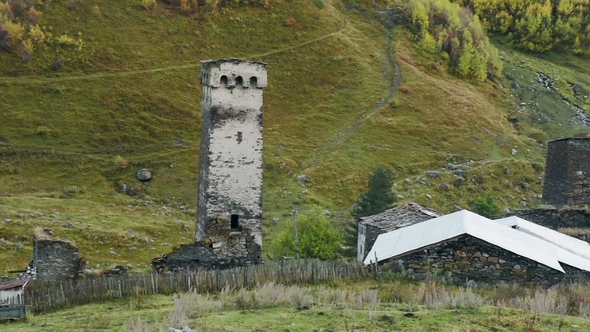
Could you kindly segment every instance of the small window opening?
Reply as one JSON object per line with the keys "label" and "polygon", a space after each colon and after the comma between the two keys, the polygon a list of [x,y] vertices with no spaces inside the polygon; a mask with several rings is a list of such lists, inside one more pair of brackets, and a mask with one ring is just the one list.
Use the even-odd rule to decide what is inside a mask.
{"label": "small window opening", "polygon": [[227,86],[228,82],[228,79],[226,75],[222,75],[220,81],[221,85],[223,85]]}
{"label": "small window opening", "polygon": [[257,87],[257,77],[254,76],[250,78],[250,87],[254,87],[253,88]]}
{"label": "small window opening", "polygon": [[239,86],[243,86],[243,80],[242,76],[238,76],[236,79],[236,85]]}
{"label": "small window opening", "polygon": [[231,229],[239,229],[239,216],[237,215],[231,215]]}

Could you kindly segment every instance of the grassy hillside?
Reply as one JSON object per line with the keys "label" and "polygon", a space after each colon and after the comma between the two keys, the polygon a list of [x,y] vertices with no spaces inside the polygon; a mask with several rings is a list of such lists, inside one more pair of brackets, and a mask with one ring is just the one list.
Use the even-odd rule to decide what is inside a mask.
{"label": "grassy hillside", "polygon": [[[55,236],[75,241],[92,267],[133,263],[135,269],[146,269],[151,257],[193,240],[197,190],[201,87],[198,81],[199,60],[230,57],[268,62],[269,86],[265,91],[265,247],[288,218],[294,205],[303,210],[316,206],[332,211],[336,225],[366,186],[367,178],[379,164],[392,168],[396,174],[395,190],[401,201],[414,200],[449,213],[457,206],[469,208],[474,199],[490,191],[504,209],[538,204],[537,196],[542,192],[545,140],[575,133],[585,129],[568,121],[576,112],[561,100],[564,95],[572,101],[590,90],[588,60],[550,55],[544,58],[521,54],[498,42],[505,64],[505,78],[478,84],[456,78],[413,48],[413,38],[401,27],[386,29],[370,6],[352,5],[336,0],[322,2],[309,0],[275,1],[268,7],[236,5],[203,16],[182,14],[179,9],[160,3],[152,10],[147,10],[137,1],[78,0],[75,7],[58,0],[43,2],[41,26],[49,39],[35,50],[27,64],[17,54],[0,53],[0,217],[0,270],[23,268],[32,256],[31,233],[34,226],[53,227]],[[447,163],[467,165],[466,184],[455,187],[452,171],[443,170],[441,178],[426,178],[426,171],[441,169]],[[140,168],[147,168],[154,174],[151,183],[141,185],[134,175]],[[558,91],[544,90],[535,73],[549,74]],[[304,173],[311,181],[302,185],[295,178]],[[75,41],[65,42],[59,36],[69,36]],[[129,188],[128,195],[121,192],[124,184]]]}

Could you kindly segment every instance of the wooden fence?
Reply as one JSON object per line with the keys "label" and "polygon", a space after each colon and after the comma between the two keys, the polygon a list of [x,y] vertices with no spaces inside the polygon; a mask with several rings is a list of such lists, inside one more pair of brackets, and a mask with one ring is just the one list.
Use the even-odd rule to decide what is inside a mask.
{"label": "wooden fence", "polygon": [[270,281],[286,285],[293,284],[323,282],[331,280],[344,280],[355,281],[365,279],[370,275],[366,268],[360,264],[347,264],[336,262],[327,262],[316,260],[294,260],[223,270],[182,271],[175,273],[161,274],[155,273],[139,276],[105,276],[56,282],[30,282],[26,289],[25,299],[30,312],[37,313],[92,302],[110,300],[123,297],[156,294],[171,294],[177,292],[183,292],[193,289],[202,292],[215,292],[227,287],[234,289],[239,288],[250,288]]}

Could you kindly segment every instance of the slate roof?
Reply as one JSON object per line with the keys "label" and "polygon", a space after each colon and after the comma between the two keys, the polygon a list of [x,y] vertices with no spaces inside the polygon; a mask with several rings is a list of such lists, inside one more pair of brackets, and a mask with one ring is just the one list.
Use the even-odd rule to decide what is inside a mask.
{"label": "slate roof", "polygon": [[408,202],[397,207],[390,209],[378,214],[361,218],[360,223],[375,227],[385,232],[391,231],[418,223],[430,219],[442,216],[442,214],[437,211],[413,202]]}
{"label": "slate roof", "polygon": [[11,289],[19,287],[24,287],[28,283],[29,279],[18,279],[20,280],[15,280],[0,284],[0,291],[5,290]]}
{"label": "slate roof", "polygon": [[[562,262],[583,270],[590,271],[590,259],[585,258],[586,254],[590,255],[590,249],[585,254],[575,253],[563,248],[578,248],[579,240],[572,238],[554,237],[559,240],[551,239],[547,236],[541,238],[540,234],[550,234],[545,231],[536,231],[538,235],[534,235],[509,227],[502,222],[495,222],[489,219],[466,210],[462,210],[454,213],[379,235],[373,247],[364,262],[367,265],[372,263],[376,254],[378,261],[394,258],[439,243],[443,243],[466,234],[474,237],[559,271],[564,272],[559,262]],[[512,222],[504,221],[509,224]]]}

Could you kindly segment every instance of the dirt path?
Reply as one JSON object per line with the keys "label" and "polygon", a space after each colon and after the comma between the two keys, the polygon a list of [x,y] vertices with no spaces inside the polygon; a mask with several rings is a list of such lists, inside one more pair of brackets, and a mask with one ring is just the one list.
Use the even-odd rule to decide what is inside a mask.
{"label": "dirt path", "polygon": [[356,120],[341,131],[335,137],[328,141],[322,147],[318,148],[319,152],[312,162],[303,170],[303,172],[317,167],[328,154],[333,152],[357,131],[367,120],[371,116],[387,106],[396,94],[400,86],[402,77],[400,68],[398,64],[395,60],[392,43],[393,43],[393,32],[387,31],[388,46],[384,51],[385,57],[383,73],[387,88],[383,97],[375,103],[375,106],[365,110],[362,114],[357,117]]}

